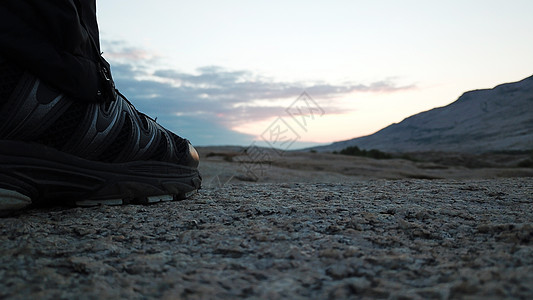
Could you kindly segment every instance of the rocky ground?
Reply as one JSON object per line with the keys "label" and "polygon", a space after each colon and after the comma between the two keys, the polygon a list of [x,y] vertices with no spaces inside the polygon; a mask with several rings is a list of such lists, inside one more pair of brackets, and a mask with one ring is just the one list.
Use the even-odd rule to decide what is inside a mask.
{"label": "rocky ground", "polygon": [[362,179],[331,183],[230,183],[207,187],[189,200],[145,206],[77,208],[43,208],[26,211],[18,215],[0,219],[0,298],[26,299],[39,298],[51,299],[152,298],[175,299],[247,298],[286,299],[369,298],[414,299],[533,298],[533,178],[475,179],[474,180]]}

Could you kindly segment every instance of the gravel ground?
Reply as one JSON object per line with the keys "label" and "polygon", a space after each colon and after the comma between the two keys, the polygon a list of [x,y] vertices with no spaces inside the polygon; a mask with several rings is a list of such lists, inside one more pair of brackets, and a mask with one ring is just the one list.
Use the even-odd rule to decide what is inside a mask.
{"label": "gravel ground", "polygon": [[204,189],[190,200],[145,206],[33,209],[15,216],[0,219],[0,298],[28,299],[33,298],[63,299],[142,298],[182,299],[233,298],[297,299],[358,298],[426,299],[471,298],[533,298],[533,178],[514,178],[464,181],[440,180],[361,180],[350,183],[328,184],[297,183],[285,184],[229,184],[219,188]]}

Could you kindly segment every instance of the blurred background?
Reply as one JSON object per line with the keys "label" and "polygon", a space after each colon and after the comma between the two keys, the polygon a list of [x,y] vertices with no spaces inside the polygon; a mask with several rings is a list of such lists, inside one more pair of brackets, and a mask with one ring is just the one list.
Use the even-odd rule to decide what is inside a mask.
{"label": "blurred background", "polygon": [[305,130],[292,123],[288,123],[299,134],[291,149],[329,143],[370,134],[414,114],[453,102],[465,91],[492,87],[502,83],[520,80],[533,74],[533,17],[533,0],[487,1],[470,0],[432,1],[339,1],[244,1],[106,0],[98,2],[98,13],[104,57],[110,61],[117,86],[140,110],[157,119],[159,123],[187,138],[195,145],[248,145],[258,139],[280,117],[290,119],[286,110],[305,91],[324,112],[308,119]]}

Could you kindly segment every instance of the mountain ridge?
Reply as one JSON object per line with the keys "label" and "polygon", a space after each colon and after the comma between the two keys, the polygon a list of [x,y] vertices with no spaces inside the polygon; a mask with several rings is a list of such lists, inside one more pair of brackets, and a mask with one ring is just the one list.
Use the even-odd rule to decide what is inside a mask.
{"label": "mountain ridge", "polygon": [[533,75],[517,82],[500,84],[491,89],[478,89],[465,92],[455,101],[445,106],[439,107],[410,116],[398,123],[394,123],[373,134],[348,140],[336,142],[328,145],[308,148],[317,151],[338,151],[350,146],[357,146],[362,149],[376,149],[387,152],[451,151],[455,152],[478,153],[500,151],[521,151],[533,149]]}

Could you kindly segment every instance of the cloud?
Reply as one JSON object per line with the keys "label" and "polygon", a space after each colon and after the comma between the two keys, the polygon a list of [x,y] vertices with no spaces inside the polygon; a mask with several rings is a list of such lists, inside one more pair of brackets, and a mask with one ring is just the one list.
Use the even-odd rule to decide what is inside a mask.
{"label": "cloud", "polygon": [[109,60],[115,62],[143,64],[150,63],[154,63],[160,60],[161,56],[153,52],[151,52],[141,48],[129,46],[125,42],[117,41],[101,40],[101,48],[105,49],[104,56]]}
{"label": "cloud", "polygon": [[180,134],[194,136],[199,144],[234,144],[246,139],[250,141],[253,137],[232,132],[231,128],[247,123],[269,119],[283,114],[285,109],[304,91],[313,97],[327,114],[339,114],[347,111],[335,98],[357,92],[371,92],[388,93],[413,88],[414,86],[396,86],[392,80],[379,81],[367,85],[350,83],[339,84],[292,82],[282,82],[244,70],[230,70],[217,66],[207,66],[199,68],[193,74],[166,68],[159,68],[159,57],[144,50],[127,46],[119,42],[104,42],[109,49],[103,55],[111,62],[113,75],[117,87],[142,111],[153,117],[158,117],[159,123]]}

